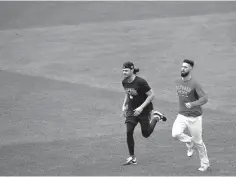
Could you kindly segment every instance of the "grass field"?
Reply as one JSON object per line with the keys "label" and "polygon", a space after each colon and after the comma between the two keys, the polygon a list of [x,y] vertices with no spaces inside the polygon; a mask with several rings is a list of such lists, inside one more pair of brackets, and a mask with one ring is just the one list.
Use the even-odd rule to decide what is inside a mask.
{"label": "grass field", "polygon": [[[120,176],[157,175],[230,175],[236,175],[236,143],[235,132],[236,96],[235,89],[236,72],[235,68],[236,60],[236,12],[200,15],[159,18],[94,22],[72,25],[45,26],[15,29],[5,29],[0,32],[0,122],[0,175],[16,175],[20,176],[41,175],[115,175]],[[177,113],[178,106],[174,82],[180,75],[180,65],[184,58],[193,59],[196,63],[194,74],[209,95],[209,102],[204,107],[204,140],[207,147],[212,168],[210,172],[200,173],[196,170],[199,166],[199,157],[187,158],[185,145],[173,140],[171,136],[171,129]],[[128,60],[133,61],[141,70],[140,75],[146,78],[157,94],[154,103],[156,109],[166,114],[169,118],[167,122],[158,124],[155,131],[149,139],[144,139],[141,135],[139,127],[135,130],[136,153],[139,165],[124,167],[120,166],[128,155],[124,119],[121,115],[121,107],[124,95],[121,83],[122,76],[121,69],[123,62]]]}

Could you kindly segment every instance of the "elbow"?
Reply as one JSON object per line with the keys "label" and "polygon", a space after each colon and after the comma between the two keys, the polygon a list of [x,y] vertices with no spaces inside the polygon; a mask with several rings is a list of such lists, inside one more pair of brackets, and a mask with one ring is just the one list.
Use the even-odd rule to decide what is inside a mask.
{"label": "elbow", "polygon": [[150,89],[150,91],[146,93],[148,97],[147,99],[150,101],[151,101],[155,98],[155,94],[152,89],[151,91]]}
{"label": "elbow", "polygon": [[153,91],[152,96],[152,101],[154,99],[156,95],[155,94]]}
{"label": "elbow", "polygon": [[208,96],[206,94],[204,101],[205,99],[205,103],[209,102],[208,101]]}

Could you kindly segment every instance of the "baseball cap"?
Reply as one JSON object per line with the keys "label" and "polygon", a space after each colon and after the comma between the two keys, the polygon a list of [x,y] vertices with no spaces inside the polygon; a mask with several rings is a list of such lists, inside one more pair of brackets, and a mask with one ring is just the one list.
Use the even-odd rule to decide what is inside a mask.
{"label": "baseball cap", "polygon": [[123,69],[124,68],[134,69],[134,64],[132,62],[128,61],[129,62],[125,62],[123,65]]}

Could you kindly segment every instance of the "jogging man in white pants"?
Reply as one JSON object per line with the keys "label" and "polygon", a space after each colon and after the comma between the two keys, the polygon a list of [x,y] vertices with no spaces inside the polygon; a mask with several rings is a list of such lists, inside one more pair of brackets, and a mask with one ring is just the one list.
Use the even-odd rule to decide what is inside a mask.
{"label": "jogging man in white pants", "polygon": [[[192,60],[184,59],[181,70],[181,79],[178,80],[176,84],[176,88],[179,99],[179,112],[175,121],[172,128],[172,137],[181,141],[185,143],[188,149],[187,156],[191,157],[196,149],[198,150],[200,161],[200,165],[199,171],[206,171],[210,166],[206,148],[204,143],[202,139],[202,111],[201,106],[207,103],[208,99],[202,88],[198,82],[192,78],[191,74],[190,74],[194,66],[194,62]],[[191,135],[191,137],[183,133],[187,127]]]}

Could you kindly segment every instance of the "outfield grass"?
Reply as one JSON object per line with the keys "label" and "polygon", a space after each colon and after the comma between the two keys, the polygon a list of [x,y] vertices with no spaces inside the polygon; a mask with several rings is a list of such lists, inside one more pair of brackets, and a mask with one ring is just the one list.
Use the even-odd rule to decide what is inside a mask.
{"label": "outfield grass", "polygon": [[[221,14],[168,18],[96,23],[51,27],[9,30],[0,31],[0,67],[1,71],[0,104],[1,118],[0,131],[0,175],[125,175],[232,175],[236,174],[235,147],[235,107],[236,95],[234,91],[235,69],[235,25],[236,13]],[[185,156],[186,152],[185,145],[171,139],[171,128],[177,112],[177,105],[174,81],[180,76],[180,65],[184,57],[196,60],[195,76],[203,86],[209,96],[209,102],[204,108],[204,139],[207,147],[213,171],[201,174],[196,171],[199,166],[199,161],[197,157],[189,159]],[[140,129],[136,129],[135,139],[136,143],[136,153],[139,164],[135,166],[122,167],[121,165],[128,154],[125,139],[125,129],[124,120],[120,112],[124,94],[121,85],[121,67],[123,62],[128,60],[134,61],[137,66],[141,68],[141,75],[147,78],[156,93],[155,108],[169,116],[168,122],[158,124],[156,130],[148,140],[141,137]]]}

